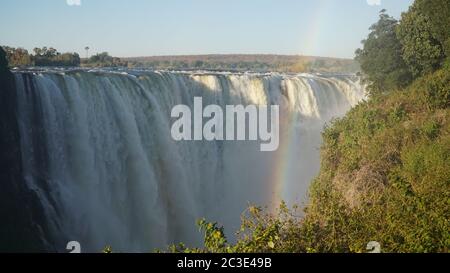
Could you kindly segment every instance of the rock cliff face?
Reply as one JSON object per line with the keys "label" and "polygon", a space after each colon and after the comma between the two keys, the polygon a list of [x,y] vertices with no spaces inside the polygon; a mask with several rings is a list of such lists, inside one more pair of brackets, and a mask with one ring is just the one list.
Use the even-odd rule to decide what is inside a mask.
{"label": "rock cliff face", "polygon": [[47,229],[44,218],[42,214],[42,207],[39,203],[35,193],[25,187],[25,181],[22,175],[22,169],[19,132],[17,114],[17,103],[14,76],[9,70],[5,52],[0,47],[0,217],[1,221],[0,232],[0,252],[31,252],[50,251],[49,246],[49,242],[44,242],[45,236],[41,236]]}

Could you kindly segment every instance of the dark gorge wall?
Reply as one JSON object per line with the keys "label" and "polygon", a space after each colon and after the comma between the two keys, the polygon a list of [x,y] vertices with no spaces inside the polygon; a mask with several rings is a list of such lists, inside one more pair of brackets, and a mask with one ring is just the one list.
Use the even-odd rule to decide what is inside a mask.
{"label": "dark gorge wall", "polygon": [[35,193],[26,187],[25,181],[22,174],[22,170],[19,129],[17,115],[17,100],[14,75],[9,71],[5,53],[0,47],[0,252],[39,252],[52,250],[47,247],[52,244],[44,239],[48,233],[42,207]]}

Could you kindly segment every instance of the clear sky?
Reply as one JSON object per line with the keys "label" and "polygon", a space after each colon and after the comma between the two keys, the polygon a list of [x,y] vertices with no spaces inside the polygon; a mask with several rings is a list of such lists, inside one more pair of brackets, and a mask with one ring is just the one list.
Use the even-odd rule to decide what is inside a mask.
{"label": "clear sky", "polygon": [[92,53],[107,51],[112,55],[121,57],[134,56],[195,54],[230,54],[234,53],[251,54],[295,54],[337,57],[353,57],[355,49],[360,46],[360,42],[368,33],[369,26],[377,20],[379,11],[384,8],[397,19],[406,10],[413,0],[158,0],[0,0],[0,45],[20,46],[30,50],[37,46],[51,46],[63,52],[77,52],[84,56],[84,47],[89,46]]}

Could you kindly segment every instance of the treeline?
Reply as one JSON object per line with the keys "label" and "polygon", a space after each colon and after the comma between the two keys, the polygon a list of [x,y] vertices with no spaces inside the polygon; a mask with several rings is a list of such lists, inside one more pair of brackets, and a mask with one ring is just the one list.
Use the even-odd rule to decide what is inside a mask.
{"label": "treeline", "polygon": [[80,66],[91,67],[128,67],[128,61],[123,61],[119,58],[110,56],[107,52],[96,54],[87,59],[81,59],[78,53],[60,53],[54,48],[50,47],[34,48],[33,53],[29,53],[28,50],[21,48],[17,48],[6,46],[2,46],[2,47],[6,53],[7,59],[10,67],[18,67],[41,66],[46,67],[50,66],[61,67],[76,67]]}
{"label": "treeline", "polygon": [[309,203],[302,214],[291,210],[282,204],[277,215],[258,207],[250,207],[244,214],[237,242],[233,244],[229,243],[221,226],[201,220],[198,224],[205,234],[203,248],[189,248],[182,244],[170,246],[169,252],[252,252],[309,252],[367,252],[368,242],[378,241],[382,252],[393,253],[439,252],[448,253],[450,249],[450,70],[449,62],[450,50],[450,6],[448,0],[416,0],[410,9],[397,21],[382,11],[378,22],[370,28],[371,32],[357,53],[357,60],[361,63],[362,75],[369,86],[370,98],[350,111],[344,118],[336,120],[324,130],[321,152],[321,171],[310,186]]}
{"label": "treeline", "polygon": [[360,63],[364,78],[369,83],[369,87],[372,92],[380,92],[408,86],[414,79],[433,72],[445,65],[449,67],[450,45],[450,4],[448,0],[416,0],[406,13],[403,13],[400,22],[389,16],[384,9],[380,13],[380,20],[370,28],[371,32],[366,40],[362,40],[363,48],[356,51],[356,60]]}
{"label": "treeline", "polygon": [[56,49],[49,47],[51,48],[42,47],[44,48],[34,48],[34,53],[33,58],[35,66],[80,66],[80,56],[76,53],[59,53]]}
{"label": "treeline", "polygon": [[60,53],[55,49],[51,47],[34,48],[34,54],[30,54],[26,49],[3,46],[4,51],[5,50],[10,67],[42,66],[80,66],[80,56],[76,53]]}

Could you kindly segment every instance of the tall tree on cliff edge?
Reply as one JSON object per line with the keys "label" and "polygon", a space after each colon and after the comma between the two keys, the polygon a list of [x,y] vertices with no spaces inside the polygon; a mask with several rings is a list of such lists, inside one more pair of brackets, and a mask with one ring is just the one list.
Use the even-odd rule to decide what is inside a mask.
{"label": "tall tree on cliff edge", "polygon": [[370,27],[371,32],[366,39],[362,41],[363,48],[356,50],[356,60],[360,63],[364,79],[369,85],[369,89],[371,93],[381,93],[391,89],[402,88],[408,85],[411,81],[411,74],[402,57],[402,46],[396,35],[396,29],[398,25],[398,21],[386,13],[386,10],[382,10],[379,17],[379,21]]}
{"label": "tall tree on cliff edge", "polygon": [[442,44],[447,58],[450,58],[450,0],[416,0],[414,4],[418,9],[421,13],[428,17],[434,37]]}
{"label": "tall tree on cliff edge", "polygon": [[[448,39],[448,29],[450,29],[450,24],[448,24],[448,19],[435,20],[441,17],[440,15],[448,13],[446,10],[450,9],[450,1],[446,0],[448,7],[442,7],[442,10],[435,11],[435,8],[440,6],[441,0],[428,0],[426,5],[421,1],[417,1],[409,8],[408,12],[402,14],[402,18],[397,28],[397,36],[402,45],[402,56],[408,66],[414,77],[418,77],[432,72],[441,67],[445,59],[445,44]],[[437,13],[431,14],[433,12]]]}

